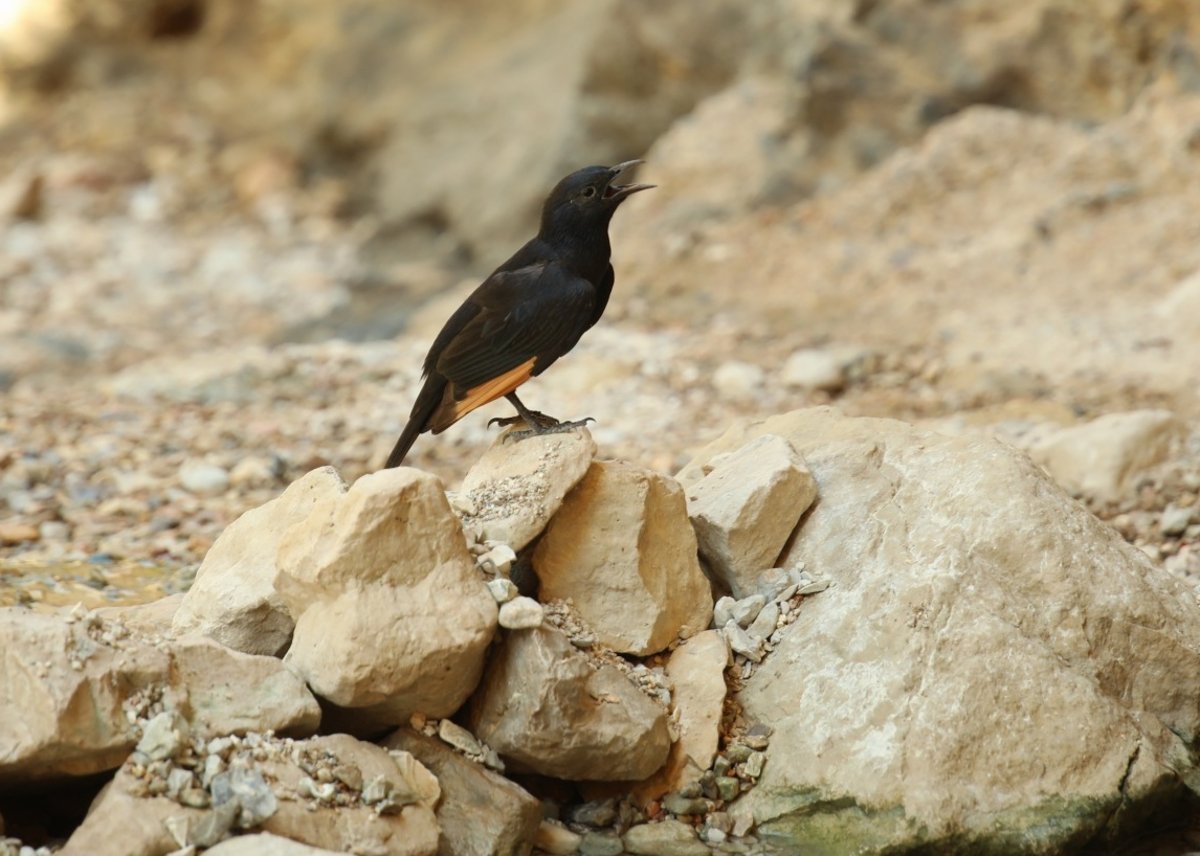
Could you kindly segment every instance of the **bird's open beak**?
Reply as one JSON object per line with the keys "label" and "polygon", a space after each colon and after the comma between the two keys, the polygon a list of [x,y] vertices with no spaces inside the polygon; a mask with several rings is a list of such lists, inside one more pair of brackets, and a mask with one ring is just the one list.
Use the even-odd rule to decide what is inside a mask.
{"label": "bird's open beak", "polygon": [[615,183],[616,178],[623,172],[642,163],[641,159],[635,159],[618,164],[610,168],[611,176],[604,192],[604,199],[612,201],[619,201],[637,192],[656,187],[651,184],[633,184],[623,185]]}

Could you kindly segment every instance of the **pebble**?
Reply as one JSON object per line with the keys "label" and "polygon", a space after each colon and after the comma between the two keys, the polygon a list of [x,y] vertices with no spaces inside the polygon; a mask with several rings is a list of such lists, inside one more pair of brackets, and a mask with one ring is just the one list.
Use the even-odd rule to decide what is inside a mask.
{"label": "pebble", "polygon": [[201,462],[187,462],[179,471],[180,484],[191,493],[206,495],[216,495],[224,493],[230,487],[230,474],[222,467]]}
{"label": "pebble", "polygon": [[591,831],[584,834],[577,850],[584,856],[620,856],[625,850],[622,840],[615,832],[607,831]]}
{"label": "pebble", "polygon": [[699,797],[690,797],[677,793],[672,793],[665,796],[662,801],[663,808],[670,813],[676,815],[704,815],[711,807],[708,801]]}
{"label": "pebble", "polygon": [[518,591],[516,585],[510,580],[504,577],[499,577],[488,581],[487,586],[489,591],[498,604],[504,604],[512,600],[518,596]]}
{"label": "pebble", "polygon": [[717,368],[712,377],[714,387],[721,396],[728,398],[746,398],[754,396],[762,385],[764,374],[763,370],[758,366],[750,363],[738,361],[729,361]]}
{"label": "pebble", "polygon": [[810,595],[822,592],[829,588],[832,583],[828,580],[817,580],[805,584],[799,587],[796,593],[800,595]]}
{"label": "pebble", "polygon": [[712,626],[718,628],[725,626],[729,621],[734,620],[732,610],[737,601],[729,596],[724,596],[718,599],[714,607]]}
{"label": "pebble", "polygon": [[766,760],[766,756],[763,752],[755,751],[750,754],[745,763],[745,774],[751,778],[757,779],[762,773]]}
{"label": "pebble", "polygon": [[536,628],[542,624],[544,617],[544,610],[541,604],[532,598],[521,596],[505,603],[499,609],[499,623],[501,627],[512,630]]}
{"label": "pebble", "polygon": [[593,827],[606,827],[613,823],[616,818],[615,800],[607,799],[583,803],[570,807],[567,812],[567,819],[571,822]]}
{"label": "pebble", "polygon": [[467,729],[455,723],[449,719],[442,719],[438,726],[438,735],[444,742],[469,755],[481,755],[483,751],[481,745],[475,736]]}
{"label": "pebble", "polygon": [[743,628],[748,627],[755,619],[767,601],[766,597],[761,594],[754,594],[736,601],[730,611],[733,619]]}
{"label": "pebble", "polygon": [[239,825],[243,828],[251,828],[259,825],[273,815],[278,807],[277,798],[259,770],[238,767],[214,777],[211,788],[213,805],[216,809],[229,802],[240,806]]}
{"label": "pebble", "polygon": [[166,711],[155,716],[146,723],[142,735],[135,750],[153,761],[161,761],[175,757],[188,737],[187,723],[174,711]]}
{"label": "pebble", "polygon": [[842,362],[833,354],[828,351],[819,349],[802,349],[792,353],[784,363],[779,376],[781,381],[788,386],[809,390],[836,391],[844,385],[845,380]]}
{"label": "pebble", "polygon": [[746,631],[741,628],[735,620],[731,620],[722,627],[721,631],[734,652],[756,663],[761,662],[763,655],[761,643],[751,638]]}
{"label": "pebble", "polygon": [[1172,504],[1167,506],[1162,513],[1160,523],[1161,532],[1167,536],[1178,536],[1184,534],[1190,525],[1193,508],[1177,506]]}
{"label": "pebble", "polygon": [[479,563],[489,568],[492,573],[507,575],[516,559],[516,554],[508,544],[497,544],[479,557]]}
{"label": "pebble", "polygon": [[718,776],[715,781],[720,798],[727,803],[730,802],[737,797],[740,791],[740,784],[738,779],[734,777],[724,776]]}
{"label": "pebble", "polygon": [[537,849],[553,856],[570,856],[578,851],[583,837],[558,823],[543,819],[535,835],[534,844]]}
{"label": "pebble", "polygon": [[41,532],[38,526],[28,523],[17,521],[0,522],[0,544],[10,545],[37,541],[41,538]]}
{"label": "pebble", "polygon": [[667,819],[660,822],[641,824],[631,827],[625,835],[625,846],[629,852],[638,856],[709,856],[709,848],[697,839],[696,833],[690,825],[673,819]]}

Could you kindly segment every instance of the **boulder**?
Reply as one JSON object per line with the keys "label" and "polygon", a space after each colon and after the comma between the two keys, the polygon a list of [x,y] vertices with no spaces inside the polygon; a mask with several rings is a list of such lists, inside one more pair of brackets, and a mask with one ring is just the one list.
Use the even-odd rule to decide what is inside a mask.
{"label": "boulder", "polygon": [[729,646],[718,630],[709,630],[693,636],[673,651],[667,662],[666,670],[672,693],[672,709],[676,720],[678,737],[673,744],[665,766],[650,779],[635,788],[634,793],[638,800],[644,803],[699,782],[703,773],[711,767],[718,748],[720,726],[727,690],[724,673],[729,660]]}
{"label": "boulder", "polygon": [[[388,750],[338,734],[299,742],[251,734],[247,739],[203,742],[179,749],[163,762],[168,771],[139,768],[131,758],[97,797],[82,825],[77,828],[61,852],[67,856],[164,856],[186,846],[209,847],[240,830],[255,829],[310,846],[321,851],[368,853],[383,856],[430,856],[437,852],[438,829],[433,810],[439,795],[437,779],[406,752]],[[182,774],[200,798],[173,796],[159,786]],[[229,844],[230,852],[242,852],[246,844]]]}
{"label": "boulder", "polygon": [[472,732],[516,768],[562,779],[604,781],[643,779],[655,772],[666,759],[670,743],[665,709],[645,695],[613,665],[597,666],[571,645],[566,636],[553,626],[545,625],[535,629],[509,632],[490,659],[485,676],[468,709]]}
{"label": "boulder", "polygon": [[170,655],[154,646],[121,637],[97,618],[74,620],[74,616],[36,614],[16,608],[0,609],[0,721],[0,782],[28,781],[59,776],[80,776],[118,767],[136,743],[137,733],[124,709],[138,694],[165,683],[170,672]]}
{"label": "boulder", "polygon": [[245,513],[225,529],[205,556],[192,585],[175,615],[173,625],[176,633],[198,632],[234,649],[254,654],[278,655],[286,649],[295,623],[275,589],[276,555],[284,532],[293,525],[306,519],[319,502],[344,495],[347,487],[332,467],[321,467],[294,482],[278,498]]}
{"label": "boulder", "polygon": [[478,573],[437,478],[410,468],[393,468],[362,477],[344,495],[324,497],[305,521],[293,525],[284,535],[278,551],[276,589],[296,620],[295,636],[284,660],[322,697],[345,708],[372,708],[371,715],[397,725],[418,711],[437,717],[453,713],[474,689],[483,665],[484,654],[496,626],[498,607]]}
{"label": "boulder", "polygon": [[0,783],[89,774],[119,767],[138,739],[136,719],[159,698],[185,716],[193,732],[202,737],[266,729],[300,735],[312,733],[320,721],[320,710],[305,685],[273,657],[242,654],[200,637],[149,642],[130,634],[122,623],[102,620],[96,612],[80,616],[42,615],[16,609],[0,609],[0,649],[7,653],[0,665]]}
{"label": "boulder", "polygon": [[720,460],[704,478],[687,486],[689,513],[696,532],[700,552],[713,576],[739,599],[756,591],[760,574],[774,565],[797,523],[816,498],[817,488],[811,474],[786,440],[777,436],[767,435],[758,438]]}
{"label": "boulder", "polygon": [[194,731],[201,736],[216,736],[271,730],[283,734],[304,736],[316,731],[321,719],[321,711],[315,699],[302,680],[273,656],[247,654],[227,648],[208,638],[192,636],[179,639],[171,643],[172,678],[186,693],[188,719]]}
{"label": "boulder", "polygon": [[571,599],[580,616],[594,629],[600,642],[616,651],[644,655],[660,651],[678,637],[688,637],[707,627],[712,613],[711,591],[696,556],[696,537],[689,522],[683,492],[672,478],[622,462],[595,462],[566,499],[533,552],[533,567],[539,579],[542,600]]}
{"label": "boulder", "polygon": [[1069,491],[1104,502],[1117,502],[1134,498],[1136,479],[1155,465],[1165,460],[1178,449],[1187,435],[1186,423],[1173,413],[1161,409],[1108,414],[1084,424],[1061,429],[1043,439],[1030,449],[1031,456],[1048,471],[1057,482]]}
{"label": "boulder", "polygon": [[442,831],[442,838],[439,852],[445,856],[523,856],[530,853],[542,818],[541,803],[518,785],[461,755],[441,740],[405,728],[392,733],[381,743],[385,748],[407,751],[436,776],[442,795],[435,812]]}
{"label": "boulder", "polygon": [[509,441],[507,432],[500,436],[467,474],[455,499],[464,527],[476,529],[484,539],[505,544],[514,551],[519,551],[539,535],[561,506],[566,495],[586,473],[596,451],[595,442],[585,427],[568,432],[535,436],[516,442]]}
{"label": "boulder", "polygon": [[699,467],[715,453],[769,433],[787,438],[802,455],[821,487],[821,498],[785,552],[784,564],[794,569],[801,562],[834,582],[821,596],[802,602],[798,616],[737,695],[747,717],[774,727],[759,784],[734,805],[735,820],[757,823],[760,835],[802,850],[838,839],[838,850],[964,847],[980,851],[1058,851],[1112,832],[1158,803],[1181,794],[1200,732],[1200,608],[1189,588],[1158,568],[1049,481],[1023,454],[989,438],[942,436],[891,420],[846,418],[824,407],[787,414],[732,429],[688,467]]}

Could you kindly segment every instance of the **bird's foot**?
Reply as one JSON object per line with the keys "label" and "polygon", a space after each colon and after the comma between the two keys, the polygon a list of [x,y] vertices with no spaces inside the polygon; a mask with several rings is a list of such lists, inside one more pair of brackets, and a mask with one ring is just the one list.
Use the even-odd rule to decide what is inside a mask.
{"label": "bird's foot", "polygon": [[537,411],[529,411],[527,416],[532,417],[532,421],[519,414],[511,417],[498,417],[490,419],[487,424],[489,428],[493,425],[505,427],[517,424],[525,424],[533,428],[551,428],[562,424],[558,419]]}
{"label": "bird's foot", "polygon": [[520,441],[528,438],[548,434],[563,433],[585,426],[590,422],[595,422],[595,418],[589,417],[577,420],[562,422],[556,420],[551,424],[535,425],[523,430],[509,432],[506,436],[506,440]]}

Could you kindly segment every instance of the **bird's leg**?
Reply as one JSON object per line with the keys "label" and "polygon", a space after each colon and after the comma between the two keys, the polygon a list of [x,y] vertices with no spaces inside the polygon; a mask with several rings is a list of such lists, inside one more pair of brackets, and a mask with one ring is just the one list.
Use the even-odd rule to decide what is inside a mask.
{"label": "bird's leg", "polygon": [[505,426],[523,422],[529,427],[525,430],[509,432],[508,438],[518,440],[541,434],[566,432],[578,427],[584,426],[589,422],[595,421],[591,416],[580,420],[564,422],[542,413],[528,409],[513,392],[507,394],[506,398],[511,402],[518,412],[516,417],[489,419],[489,427],[493,424]]}

